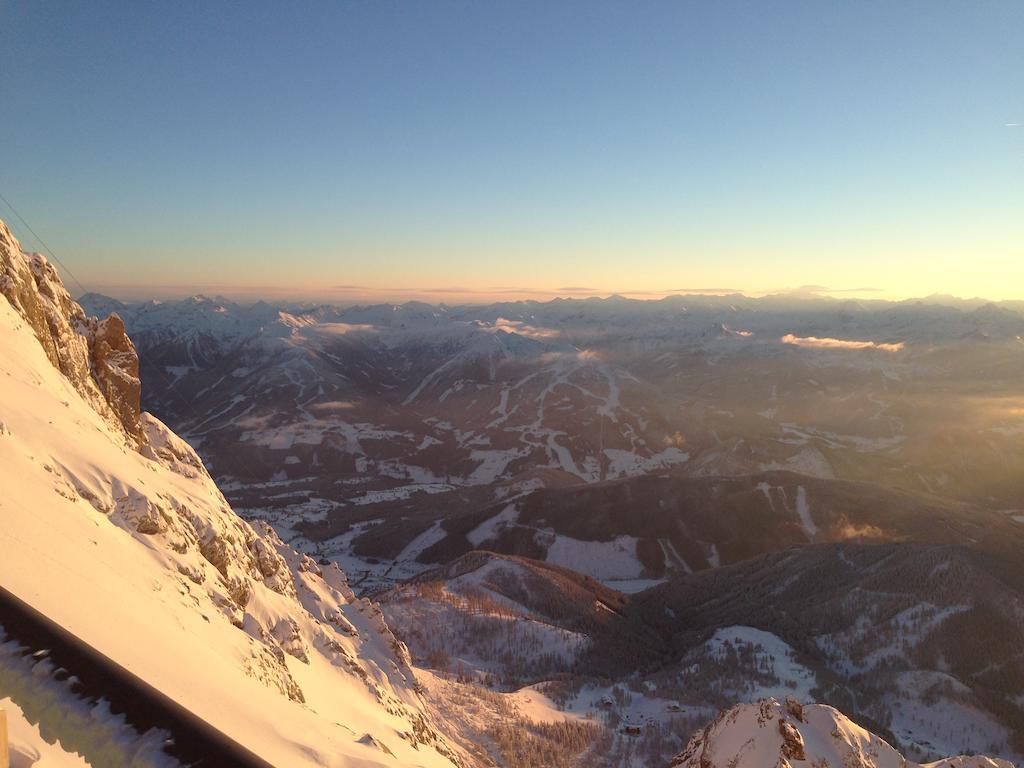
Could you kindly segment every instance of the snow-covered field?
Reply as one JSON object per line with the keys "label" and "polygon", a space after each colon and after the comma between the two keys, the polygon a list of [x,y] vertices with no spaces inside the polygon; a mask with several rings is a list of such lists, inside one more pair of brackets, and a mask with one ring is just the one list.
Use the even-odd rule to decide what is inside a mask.
{"label": "snow-covered field", "polygon": [[717,630],[705,646],[705,652],[720,661],[724,660],[726,649],[734,653],[736,649],[745,646],[752,650],[753,661],[757,668],[779,679],[778,684],[770,685],[757,684],[747,693],[736,691],[737,700],[750,701],[762,698],[773,697],[784,699],[787,694],[802,700],[812,700],[812,690],[818,685],[815,672],[797,661],[794,649],[772,633],[746,626],[733,626]]}
{"label": "snow-covered field", "polygon": [[619,536],[609,542],[593,541],[584,541],[558,534],[548,549],[546,558],[548,562],[585,573],[603,581],[639,579],[645,569],[636,554],[637,538],[630,536]]}

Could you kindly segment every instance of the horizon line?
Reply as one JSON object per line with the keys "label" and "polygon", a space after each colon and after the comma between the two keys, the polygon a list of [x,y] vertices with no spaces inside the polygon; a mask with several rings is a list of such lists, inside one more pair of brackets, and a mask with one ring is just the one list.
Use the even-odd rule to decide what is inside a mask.
{"label": "horizon line", "polygon": [[803,288],[754,291],[739,289],[681,289],[661,291],[639,290],[592,290],[588,291],[532,290],[461,290],[403,288],[381,289],[366,288],[365,293],[348,290],[310,292],[273,290],[255,286],[232,286],[221,284],[198,285],[155,285],[146,290],[141,285],[111,285],[83,292],[75,300],[94,295],[131,305],[152,301],[166,303],[186,301],[190,299],[220,300],[239,305],[290,303],[332,306],[363,306],[416,303],[438,306],[474,306],[526,302],[544,304],[559,301],[608,301],[616,298],[636,302],[659,302],[675,298],[737,298],[755,301],[769,299],[836,302],[853,301],[864,303],[889,304],[924,302],[939,304],[1024,304],[1024,298],[991,299],[983,296],[960,296],[955,294],[934,292],[926,295],[887,295],[882,289],[814,289]]}

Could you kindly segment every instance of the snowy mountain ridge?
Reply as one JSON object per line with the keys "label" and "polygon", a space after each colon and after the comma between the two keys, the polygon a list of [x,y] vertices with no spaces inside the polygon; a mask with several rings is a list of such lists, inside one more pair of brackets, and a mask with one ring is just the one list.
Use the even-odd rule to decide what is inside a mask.
{"label": "snowy mountain ridge", "polygon": [[[24,254],[8,229],[0,222],[0,460],[0,550],[0,584],[95,648],[275,765],[362,765],[450,766],[461,762],[434,724],[416,685],[404,646],[396,640],[375,605],[355,597],[337,566],[324,567],[286,546],[266,524],[250,525],[235,515],[192,449],[158,420],[138,410],[138,359],[117,315],[102,321],[87,317],[64,288],[56,271],[42,256]],[[33,723],[60,715],[24,696],[14,702]]]}

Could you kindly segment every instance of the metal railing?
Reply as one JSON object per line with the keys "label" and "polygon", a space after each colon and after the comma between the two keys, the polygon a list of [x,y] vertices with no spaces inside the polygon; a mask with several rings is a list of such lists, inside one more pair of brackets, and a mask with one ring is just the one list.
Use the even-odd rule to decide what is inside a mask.
{"label": "metal railing", "polygon": [[[273,768],[269,764],[143,680],[87,644],[0,585],[0,628],[25,649],[25,655],[45,649],[46,658],[55,666],[76,679],[69,692],[84,701],[104,700],[113,715],[122,715],[129,726],[141,735],[153,728],[166,731],[172,736],[162,749],[166,755],[191,768]],[[5,761],[0,761],[0,768],[9,768]],[[181,658],[180,663],[188,664],[187,658]]]}

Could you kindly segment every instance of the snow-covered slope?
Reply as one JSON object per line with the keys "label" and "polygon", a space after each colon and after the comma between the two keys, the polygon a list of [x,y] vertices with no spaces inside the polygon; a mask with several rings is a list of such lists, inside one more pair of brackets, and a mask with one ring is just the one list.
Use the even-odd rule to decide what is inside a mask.
{"label": "snow-covered slope", "polygon": [[[802,766],[831,766],[837,768],[911,768],[918,765],[907,760],[881,738],[859,726],[832,707],[816,704],[803,705],[789,697],[783,704],[772,697],[755,703],[741,704],[723,712],[710,724],[691,739],[685,750],[670,763],[670,768],[798,768]],[[1013,768],[1012,764],[1004,760],[977,756],[949,758],[928,764],[928,768]]]}
{"label": "snow-covered slope", "polygon": [[[268,526],[250,525],[235,515],[192,449],[155,418],[138,412],[137,356],[118,319],[89,319],[67,294],[57,274],[41,256],[24,254],[6,226],[0,221],[0,498],[0,584],[267,761],[280,766],[448,766],[459,759],[436,729],[414,682],[405,648],[392,635],[375,605],[355,598],[337,566],[323,568],[282,543]],[[32,701],[14,701],[21,709],[32,711]]]}

